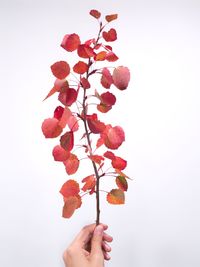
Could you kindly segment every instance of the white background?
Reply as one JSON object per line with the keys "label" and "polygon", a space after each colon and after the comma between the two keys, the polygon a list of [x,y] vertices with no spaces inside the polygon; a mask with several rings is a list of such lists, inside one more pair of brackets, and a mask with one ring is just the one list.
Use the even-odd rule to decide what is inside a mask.
{"label": "white background", "polygon": [[112,267],[128,266],[135,267],[200,267],[200,210],[199,206],[200,200],[199,190],[200,186],[200,74],[200,2],[196,0],[112,1],[24,0],[0,0],[0,65],[1,103],[0,107],[1,121],[1,133],[0,224],[0,267],[54,267],[63,266],[62,252],[83,225],[93,222],[96,217],[92,202],[95,200],[87,198],[82,208],[76,212],[70,220],[66,220],[61,217],[62,199],[58,191],[67,178],[63,167],[53,161],[51,154],[53,143],[42,136],[40,128],[42,120],[50,115],[54,106],[54,99],[43,103],[42,100],[52,86],[53,80],[49,67],[54,62],[65,58],[66,54],[59,46],[64,34],[76,32],[80,34],[82,40],[90,39],[96,33],[97,25],[95,20],[87,14],[92,7],[98,9],[104,14],[119,13],[119,20],[112,24],[118,31],[118,41],[115,45],[115,50],[120,58],[120,64],[130,67],[132,77],[129,89],[120,94],[118,101],[111,114],[113,125],[120,124],[126,132],[126,141],[119,152],[128,160],[127,173],[135,179],[129,183],[129,190],[126,195],[126,205],[114,207],[109,205],[102,199],[102,221],[109,225],[109,233],[114,236],[112,260],[106,265]]}

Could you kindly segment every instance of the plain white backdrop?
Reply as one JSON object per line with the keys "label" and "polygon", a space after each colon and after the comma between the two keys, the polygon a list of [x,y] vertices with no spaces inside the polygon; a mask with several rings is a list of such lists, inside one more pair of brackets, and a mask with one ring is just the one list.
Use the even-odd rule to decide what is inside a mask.
{"label": "plain white backdrop", "polygon": [[64,34],[76,32],[85,40],[93,37],[97,29],[96,21],[87,14],[91,8],[99,9],[103,14],[118,13],[120,19],[112,24],[118,30],[118,40],[114,47],[120,58],[120,64],[130,67],[132,76],[129,89],[121,94],[117,104],[110,115],[114,124],[122,125],[126,133],[126,140],[119,152],[128,160],[127,173],[135,179],[130,184],[126,197],[126,205],[114,207],[109,205],[102,199],[102,221],[109,225],[109,232],[114,238],[112,249],[112,260],[105,266],[116,267],[124,266],[139,267],[200,267],[200,193],[200,72],[200,2],[196,0],[155,0],[109,1],[27,0],[0,0],[0,65],[1,103],[0,107],[1,121],[1,136],[0,140],[1,154],[0,205],[0,267],[63,267],[62,252],[82,226],[95,220],[95,212],[93,200],[88,198],[83,206],[69,221],[61,218],[62,199],[58,191],[67,178],[63,167],[52,160],[51,151],[54,143],[44,139],[40,129],[41,123],[52,111],[55,99],[44,103],[42,100],[52,86],[53,80],[49,67],[53,63],[66,57],[66,53],[59,46]]}

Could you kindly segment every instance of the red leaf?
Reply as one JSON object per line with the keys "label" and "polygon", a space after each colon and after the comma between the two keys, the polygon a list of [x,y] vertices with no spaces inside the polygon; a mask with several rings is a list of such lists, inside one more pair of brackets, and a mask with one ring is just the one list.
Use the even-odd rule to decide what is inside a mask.
{"label": "red leaf", "polygon": [[67,132],[63,135],[62,135],[60,139],[60,143],[61,147],[65,149],[67,151],[71,151],[73,149],[74,143],[74,135],[72,131],[68,131],[70,132]]}
{"label": "red leaf", "polygon": [[66,218],[70,218],[73,214],[75,210],[76,210],[78,205],[79,205],[79,201],[77,197],[75,196],[71,196],[73,197],[69,197],[65,199],[65,203],[64,204],[62,213],[62,217]]}
{"label": "red leaf", "polygon": [[85,74],[83,73],[87,72],[88,68],[88,66],[85,62],[81,61],[79,61],[79,62],[75,64],[73,68],[74,72],[78,73],[79,74]]}
{"label": "red leaf", "polygon": [[60,106],[56,107],[56,109],[54,111],[54,118],[58,119],[59,120],[60,120],[64,111],[64,108]]}
{"label": "red leaf", "polygon": [[101,102],[106,105],[109,106],[111,106],[115,104],[116,100],[115,94],[114,96],[112,93],[108,92],[105,93],[101,94]]}
{"label": "red leaf", "polygon": [[62,161],[62,162],[67,160],[69,158],[70,154],[69,152],[64,149],[59,145],[55,146],[52,153],[55,161]]}
{"label": "red leaf", "polygon": [[111,204],[116,204],[116,205],[120,204],[124,204],[125,202],[125,196],[123,191],[119,189],[112,189],[107,195],[107,201]]}
{"label": "red leaf", "polygon": [[63,195],[63,197],[67,198],[69,197],[78,195],[80,191],[79,185],[75,180],[69,179],[71,180],[66,181],[62,186],[59,192]]}
{"label": "red leaf", "polygon": [[95,187],[96,183],[96,179],[94,175],[91,175],[86,177],[81,181],[86,184],[82,187],[82,189],[84,192],[88,190],[91,190]]}
{"label": "red leaf", "polygon": [[117,88],[121,90],[125,90],[128,86],[130,79],[130,72],[128,68],[126,67],[120,66],[116,68],[115,69],[113,72],[113,78],[114,84]]}
{"label": "red leaf", "polygon": [[68,175],[72,175],[72,174],[76,173],[76,172],[78,169],[79,165],[79,161],[76,155],[71,153],[70,152],[70,157],[64,162],[63,162],[65,166],[66,171]]}
{"label": "red leaf", "polygon": [[127,191],[128,187],[128,184],[124,176],[117,176],[116,179],[116,183],[119,189],[121,189],[123,191]]}
{"label": "red leaf", "polygon": [[80,44],[80,39],[78,35],[74,33],[73,34],[69,34],[65,35],[62,41],[61,46],[62,47],[69,52],[71,52],[77,49]]}
{"label": "red leaf", "polygon": [[88,126],[91,132],[95,134],[98,134],[104,131],[105,127],[105,124],[104,123],[99,121],[97,117],[97,114],[92,114],[94,115],[88,115],[87,118]]}
{"label": "red leaf", "polygon": [[112,164],[113,168],[121,170],[124,170],[125,169],[127,165],[127,161],[123,159],[120,157],[116,156],[112,161]]}
{"label": "red leaf", "polygon": [[125,142],[125,135],[123,129],[119,126],[114,126],[116,127],[111,127],[108,131],[104,139],[104,142],[105,146],[111,149],[116,149],[121,145],[124,140]]}
{"label": "red leaf", "polygon": [[111,160],[115,159],[115,157],[114,153],[110,151],[106,151],[104,154],[104,158],[105,157]]}
{"label": "red leaf", "polygon": [[106,57],[106,60],[110,62],[114,62],[118,60],[119,58],[116,56],[117,55],[112,52],[109,52]]}
{"label": "red leaf", "polygon": [[90,15],[97,19],[100,18],[101,14],[98,10],[93,10],[95,9],[91,10],[90,11]]}
{"label": "red leaf", "polygon": [[87,79],[83,77],[82,79],[81,77],[81,86],[85,89],[89,89],[90,88],[90,84],[88,80],[89,79]]}
{"label": "red leaf", "polygon": [[106,59],[107,52],[106,51],[102,51],[98,53],[97,53],[95,57],[94,56],[94,60],[98,61],[102,61]]}
{"label": "red leaf", "polygon": [[45,137],[48,138],[53,138],[57,137],[61,134],[62,130],[63,130],[61,126],[59,126],[59,121],[55,118],[47,118],[49,119],[45,119],[42,124],[42,131]]}
{"label": "red leaf", "polygon": [[61,61],[54,63],[51,67],[52,72],[55,77],[62,80],[63,79],[67,77],[70,73],[70,67],[68,63],[64,61]]}
{"label": "red leaf", "polygon": [[95,54],[93,50],[90,46],[83,44],[81,45],[79,45],[77,52],[79,56],[80,57],[85,58],[89,58],[95,56]]}
{"label": "red leaf", "polygon": [[107,33],[105,30],[102,34],[102,35],[105,40],[105,41],[110,42],[112,42],[116,40],[117,38],[117,33],[115,29],[111,28]]}
{"label": "red leaf", "polygon": [[107,68],[103,68],[102,72],[101,83],[104,88],[109,89],[112,83],[113,83],[113,79],[111,74],[109,70]]}
{"label": "red leaf", "polygon": [[118,14],[110,14],[112,15],[107,15],[105,18],[107,22],[110,22],[117,19],[118,18]]}
{"label": "red leaf", "polygon": [[76,101],[77,97],[77,91],[75,89],[71,88],[66,88],[66,90],[64,90],[61,92],[59,94],[58,98],[61,103],[66,106],[70,106]]}
{"label": "red leaf", "polygon": [[99,155],[92,155],[87,157],[89,158],[96,163],[100,165],[104,159],[105,158]]}

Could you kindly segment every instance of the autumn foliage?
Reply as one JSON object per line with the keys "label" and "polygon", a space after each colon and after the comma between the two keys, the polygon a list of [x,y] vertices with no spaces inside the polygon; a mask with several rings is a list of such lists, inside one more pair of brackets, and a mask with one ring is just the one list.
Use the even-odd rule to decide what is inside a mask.
{"label": "autumn foliage", "polygon": [[[100,205],[100,193],[105,194],[109,204],[125,204],[125,192],[128,188],[127,180],[130,178],[123,172],[127,165],[127,161],[115,152],[122,144],[125,140],[125,134],[123,128],[118,125],[105,123],[102,118],[110,111],[117,102],[115,94],[116,90],[122,91],[128,88],[130,77],[130,73],[128,68],[124,66],[120,66],[114,67],[109,65],[117,61],[118,57],[113,50],[111,44],[117,40],[117,33],[116,29],[112,28],[105,29],[110,23],[118,18],[117,14],[106,15],[103,23],[101,13],[96,10],[91,10],[90,15],[96,19],[99,25],[99,30],[96,37],[90,39],[85,41],[81,40],[78,34],[74,33],[65,35],[61,43],[61,47],[66,51],[68,58],[70,52],[76,61],[72,66],[65,60],[58,61],[51,65],[51,71],[55,78],[54,85],[47,95],[45,99],[56,94],[59,102],[58,106],[53,110],[51,117],[44,120],[42,124],[42,132],[46,138],[59,138],[58,143],[52,150],[52,154],[55,161],[62,163],[68,176],[76,174],[83,160],[79,156],[81,150],[85,156],[85,160],[91,161],[91,170],[86,177],[81,177],[80,173],[76,179],[68,179],[62,186],[60,190],[64,203],[62,215],[65,218],[70,218],[76,210],[81,207],[84,196],[89,195],[96,194],[96,207],[97,215],[96,222],[99,223]],[[100,188],[100,181],[109,176],[114,179],[115,187],[107,192],[104,188]],[[95,76],[99,80],[94,82],[91,78]],[[97,66],[105,61],[105,66]]]}

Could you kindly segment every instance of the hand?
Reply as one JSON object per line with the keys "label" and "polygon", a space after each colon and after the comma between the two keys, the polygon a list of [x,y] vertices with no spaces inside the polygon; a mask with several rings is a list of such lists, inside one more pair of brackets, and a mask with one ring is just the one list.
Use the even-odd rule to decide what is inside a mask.
{"label": "hand", "polygon": [[112,237],[104,232],[109,226],[102,224],[96,226],[96,224],[90,224],[92,225],[85,226],[80,232],[68,248],[64,251],[63,255],[63,259],[65,263],[66,267],[104,267],[104,259],[109,261],[110,257],[108,253],[111,251],[111,247],[106,242],[112,242]]}

